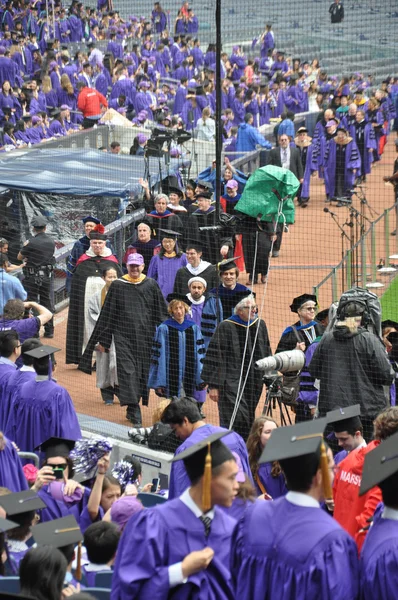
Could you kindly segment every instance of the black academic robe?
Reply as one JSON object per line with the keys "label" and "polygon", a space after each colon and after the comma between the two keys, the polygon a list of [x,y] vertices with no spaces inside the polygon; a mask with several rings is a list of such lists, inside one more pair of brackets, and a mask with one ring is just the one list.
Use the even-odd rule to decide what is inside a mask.
{"label": "black academic robe", "polygon": [[[266,325],[264,321],[257,318],[251,323],[248,330],[247,325],[237,315],[220,322],[210,342],[205,358],[201,376],[203,381],[209,384],[209,388],[219,388],[219,399],[218,404],[220,419],[220,426],[229,428],[232,415],[236,401],[243,391],[239,407],[232,429],[247,439],[252,424],[255,417],[255,412],[263,387],[262,374],[254,368],[257,361],[272,354]],[[242,373],[242,386],[238,385]],[[245,380],[246,384],[242,387]]]}
{"label": "black academic robe", "polygon": [[[196,277],[188,270],[187,266],[180,268],[177,272],[174,284],[174,293],[185,295],[189,293],[188,282],[192,277]],[[216,269],[213,265],[209,265],[209,266],[196,276],[203,278],[207,283],[207,291],[208,291],[218,286],[219,282],[219,278]]]}
{"label": "black academic robe", "polygon": [[171,212],[172,211],[167,210],[163,215],[158,215],[156,211],[152,211],[152,212],[146,215],[146,219],[151,227],[152,229],[152,234],[155,239],[160,240],[159,229],[164,229],[173,231],[182,234],[184,227],[180,217]]}
{"label": "black academic robe", "polygon": [[78,264],[72,278],[68,316],[66,346],[66,364],[78,364],[82,354],[85,314],[85,289],[88,278],[93,277],[102,277],[102,271],[106,268],[111,266],[117,271],[118,277],[123,274],[115,257],[112,255],[107,257],[93,257],[83,261]]}
{"label": "black academic robe", "polygon": [[275,353],[278,353],[295,349],[298,341],[297,337],[301,340],[300,341],[305,343],[307,349],[310,345],[317,337],[322,335],[324,331],[324,327],[317,321],[313,320],[307,325],[302,325],[299,321],[294,324],[297,330],[297,336],[295,334],[291,326],[287,327],[282,334]]}
{"label": "black academic robe", "polygon": [[139,283],[132,283],[125,277],[113,282],[110,287],[96,325],[79,365],[79,369],[86,373],[91,374],[91,356],[96,344],[100,343],[105,349],[109,349],[113,338],[115,344],[119,387],[119,398],[121,406],[138,404],[141,397],[144,405],[148,404],[148,390],[147,385],[150,363],[150,358],[152,342],[157,326],[167,318],[167,306],[157,282],[147,277]]}
{"label": "black academic robe", "polygon": [[217,225],[215,207],[210,207],[209,211],[205,212],[198,210],[192,213],[187,220],[185,239],[185,248],[189,243],[200,242],[203,248],[203,259],[213,264],[218,263],[223,258],[220,254],[220,250],[223,245],[228,245],[232,250],[233,246],[232,237],[228,231],[199,231],[199,228]]}

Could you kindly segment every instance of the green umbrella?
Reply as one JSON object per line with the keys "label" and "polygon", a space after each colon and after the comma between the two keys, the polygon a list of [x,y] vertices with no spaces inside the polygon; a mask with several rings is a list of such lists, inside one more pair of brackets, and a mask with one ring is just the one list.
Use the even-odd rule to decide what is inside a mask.
{"label": "green umbrella", "polygon": [[[235,206],[236,210],[252,217],[257,218],[261,215],[261,221],[271,222],[277,220],[279,223],[284,221],[288,224],[294,223],[294,219],[295,209],[293,200],[299,188],[300,183],[294,174],[289,170],[279,167],[269,165],[258,169],[251,175],[245,186],[243,193],[241,197]],[[282,210],[284,216],[278,214],[279,200],[277,196],[272,190],[276,190],[281,198],[289,197],[283,201]]]}

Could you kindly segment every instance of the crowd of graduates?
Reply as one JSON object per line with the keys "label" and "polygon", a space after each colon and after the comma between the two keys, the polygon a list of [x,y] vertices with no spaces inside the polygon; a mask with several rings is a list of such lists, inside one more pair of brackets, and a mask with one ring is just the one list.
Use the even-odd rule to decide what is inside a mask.
{"label": "crowd of graduates", "polygon": [[[147,181],[141,180],[148,214],[135,224],[130,244],[119,261],[98,217],[84,217],[84,235],[75,243],[67,264],[69,304],[65,361],[94,376],[105,405],[113,405],[116,397],[134,426],[132,437],[148,443],[158,435],[156,448],[175,452],[167,484],[143,484],[141,464],[131,455],[113,464],[111,442],[100,438],[83,439],[70,393],[54,380],[57,347],[43,345],[37,336],[41,325],[51,322],[52,312],[33,302],[10,298],[4,307],[0,339],[0,588],[34,600],[91,599],[103,587],[113,600],[141,598],[219,600],[275,598],[375,599],[394,598],[398,571],[397,529],[398,417],[394,384],[398,368],[398,323],[383,321],[382,340],[370,330],[363,302],[353,302],[340,312],[335,331],[324,332],[330,314],[327,310],[317,315],[317,298],[309,293],[294,298],[290,308],[299,320],[283,331],[275,352],[302,350],[307,356],[294,403],[296,425],[282,426],[270,415],[254,418],[263,388],[262,374],[253,367],[256,361],[272,354],[266,324],[259,316],[251,285],[267,282],[268,256],[278,256],[283,233],[277,228],[264,228],[261,233],[201,230],[217,225],[214,199],[215,163],[194,180],[167,186],[167,193],[153,194]],[[150,17],[122,19],[111,3],[100,1],[96,11],[73,0],[68,12],[56,1],[46,16],[44,3],[6,2],[0,12],[2,28],[0,47],[0,110],[6,150],[68,134],[88,125],[78,111],[81,91],[93,88],[102,96],[102,109],[112,107],[139,126],[155,123],[198,131],[198,138],[213,140],[215,49],[212,43],[204,53],[196,36],[199,24],[187,1],[181,7],[171,34],[170,16],[157,2]],[[300,155],[298,204],[308,206],[312,173],[324,178],[327,200],[350,201],[354,184],[363,182],[380,159],[391,127],[397,131],[398,80],[392,78],[377,85],[360,73],[340,80],[324,72],[316,60],[290,59],[276,48],[271,24],[251,47],[260,57],[247,60],[239,44],[221,58],[224,151],[231,153],[267,145],[260,128],[280,116],[269,161],[291,170],[295,149]],[[231,216],[248,179],[227,160],[223,173],[221,207]],[[151,431],[143,430],[140,403],[147,405],[151,388],[161,399]],[[295,113],[320,112],[311,138],[306,126],[294,132]],[[209,425],[203,412],[206,397],[217,403],[221,426]],[[70,57],[67,43],[86,41],[88,50]],[[39,468],[17,454],[22,451],[37,453]],[[33,226],[35,237],[46,230],[43,218]],[[1,270],[13,270],[3,249]],[[105,54],[95,46],[99,40],[109,40]],[[245,261],[246,285],[237,281]],[[141,155],[147,139],[138,140]]]}
{"label": "crowd of graduates", "polygon": [[[156,2],[151,16],[122,18],[114,7],[107,2],[98,4],[97,9],[88,8],[75,0],[67,9],[58,1],[47,11],[44,3],[5,2],[0,13],[2,27],[0,44],[0,124],[4,130],[3,149],[8,150],[73,133],[83,125],[84,107],[78,96],[85,94],[84,87],[96,90],[102,102],[97,114],[98,120],[107,107],[113,108],[141,127],[161,122],[166,127],[180,126],[197,132],[198,137],[210,141],[214,139],[215,85],[216,54],[214,43],[202,49],[197,33],[199,25],[193,10],[186,1],[181,8],[172,31],[169,14]],[[355,118],[351,104],[364,111],[359,122],[369,123],[374,136],[366,132],[366,151],[373,150],[370,157],[359,148],[362,160],[361,175],[369,171],[369,164],[380,156],[390,124],[396,113],[397,79],[392,77],[381,83],[358,72],[347,78],[325,72],[316,58],[312,60],[285,56],[285,52],[276,49],[276,41],[271,25],[266,25],[263,35],[253,41],[249,59],[239,45],[234,45],[231,54],[223,52],[221,62],[222,88],[223,132],[226,151],[246,150],[245,116],[252,114],[254,128],[258,128],[287,113],[316,112],[332,109],[335,121],[352,137]],[[68,45],[73,42],[85,43],[87,47],[74,53]],[[107,41],[106,49],[102,51],[95,44],[99,41]],[[291,141],[295,134],[285,122],[279,134],[288,126]]]}

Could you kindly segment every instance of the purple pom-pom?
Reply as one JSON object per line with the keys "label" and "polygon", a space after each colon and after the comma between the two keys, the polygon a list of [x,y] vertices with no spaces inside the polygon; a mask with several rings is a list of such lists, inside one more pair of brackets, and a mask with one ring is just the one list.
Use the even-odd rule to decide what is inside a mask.
{"label": "purple pom-pom", "polygon": [[112,474],[119,482],[123,490],[128,484],[136,484],[138,481],[138,476],[134,467],[131,463],[123,460],[115,463],[112,469]]}
{"label": "purple pom-pom", "polygon": [[112,444],[108,439],[100,437],[92,437],[94,438],[81,439],[77,441],[73,450],[70,454],[70,456],[73,461],[76,472],[81,473],[88,473],[97,467],[98,460],[112,451]]}

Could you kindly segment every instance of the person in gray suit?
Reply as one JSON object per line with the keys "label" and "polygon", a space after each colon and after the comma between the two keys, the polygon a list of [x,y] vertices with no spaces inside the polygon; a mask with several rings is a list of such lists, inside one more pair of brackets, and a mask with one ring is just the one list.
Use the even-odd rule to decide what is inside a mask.
{"label": "person in gray suit", "polygon": [[[297,178],[302,184],[303,180],[303,168],[299,150],[296,147],[290,146],[290,140],[288,135],[284,134],[278,136],[279,146],[269,151],[268,158],[268,164],[289,169]],[[279,252],[282,240],[283,226],[278,226],[277,239],[274,243],[272,255],[275,258],[279,256]]]}

